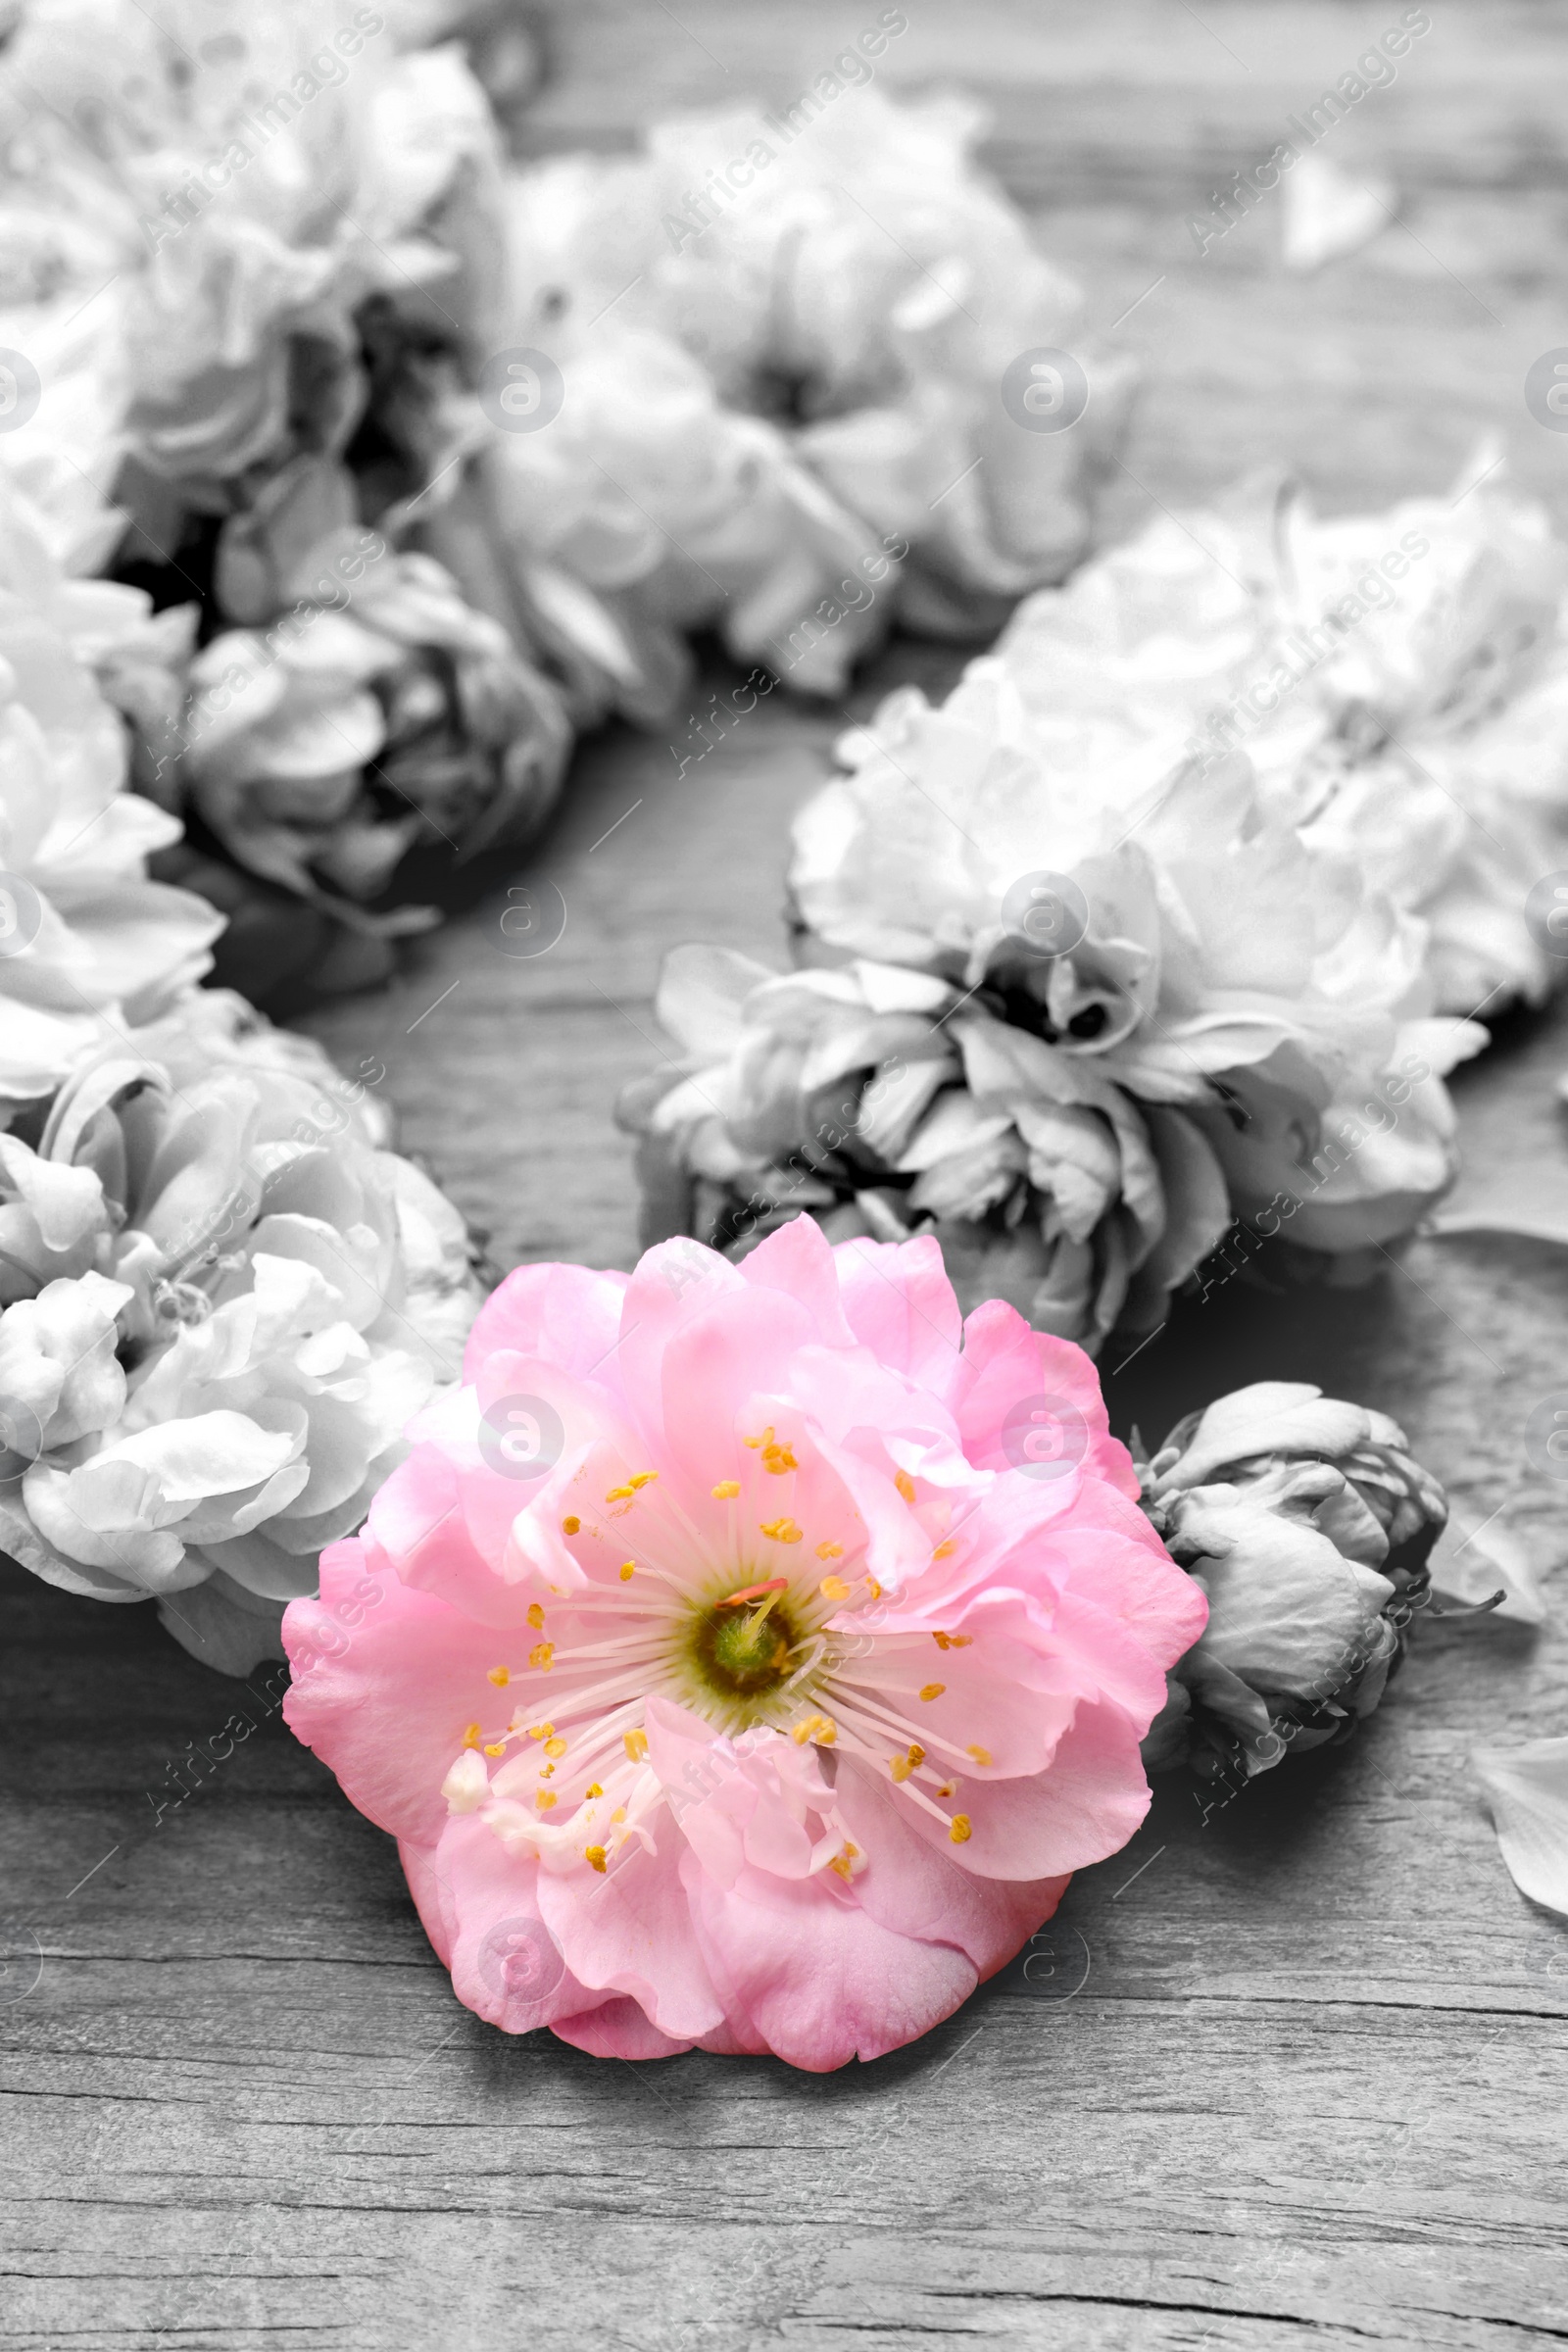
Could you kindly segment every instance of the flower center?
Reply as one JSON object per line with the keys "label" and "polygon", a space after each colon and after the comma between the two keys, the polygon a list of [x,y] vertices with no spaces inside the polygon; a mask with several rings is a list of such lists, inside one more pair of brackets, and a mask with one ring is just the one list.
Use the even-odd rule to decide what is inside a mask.
{"label": "flower center", "polygon": [[803,1633],[791,1596],[781,1581],[773,1588],[747,1588],[743,1595],[709,1604],[692,1616],[684,1646],[684,1662],[701,1690],[705,1711],[713,1717],[751,1724],[767,1712],[766,1702],[798,1676]]}

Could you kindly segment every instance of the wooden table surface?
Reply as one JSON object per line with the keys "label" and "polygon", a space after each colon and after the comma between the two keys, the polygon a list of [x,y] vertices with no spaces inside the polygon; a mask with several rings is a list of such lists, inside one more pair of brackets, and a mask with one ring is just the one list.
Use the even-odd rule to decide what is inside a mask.
{"label": "wooden table surface", "polygon": [[[1568,1930],[1514,1892],[1465,1761],[1474,1740],[1568,1730],[1563,1634],[1421,1625],[1407,1669],[1353,1745],[1284,1768],[1222,1806],[1175,1778],[1127,1853],[1079,1877],[1024,1977],[1017,1963],[917,2047],[824,2080],[698,2053],[640,2069],[492,2032],[456,2002],[408,1901],[392,1848],[284,1730],[264,1673],[239,1691],[187,1659],[144,1611],[90,1607],[9,1571],[0,1590],[5,1897],[0,2342],[21,2347],[435,2348],[739,2352],[775,2345],[1267,2348],[1411,2345],[1503,2352],[1568,2339],[1563,2174]],[[1267,151],[1283,117],[1347,69],[1399,7],[915,0],[882,69],[889,88],[961,77],[994,103],[993,158],[1109,322],[1164,272],[1113,339],[1145,356],[1149,386],[1109,514],[1118,529],[1254,462],[1294,463],[1330,504],[1375,503],[1450,478],[1483,428],[1509,434],[1517,478],[1559,498],[1568,443],[1533,425],[1519,396],[1528,361],[1564,341],[1566,19],[1549,5],[1433,0],[1433,30],[1343,127],[1345,163],[1394,172],[1405,223],[1313,280],[1280,273],[1271,221],[1255,217],[1200,262],[1183,222],[1221,172]],[[345,1064],[380,1056],[408,1148],[425,1155],[506,1263],[548,1255],[625,1265],[636,1248],[629,1147],[611,1125],[612,1096],[659,1052],[649,1003],[661,953],[687,937],[773,950],[785,832],[842,714],[774,698],[680,779],[666,741],[613,733],[584,745],[555,836],[377,997],[342,1003],[310,1023]],[[1533,1244],[1423,1243],[1382,1288],[1357,1296],[1219,1292],[1108,1383],[1114,1419],[1155,1431],[1186,1404],[1258,1375],[1308,1377],[1396,1413],[1474,1526],[1500,1506],[1548,1572],[1565,1554],[1563,1497],[1524,1458],[1529,1410],[1567,1378],[1564,1261]],[[646,111],[800,86],[873,9],[578,0],[550,25],[551,79],[527,126],[535,147],[622,144]],[[1568,1019],[1517,1022],[1459,1086],[1465,1140],[1477,1158],[1568,1167],[1551,1079],[1568,1065]],[[502,953],[506,886],[530,887],[565,915],[558,945],[531,961]],[[899,648],[858,684],[858,710],[900,675],[951,676],[951,660]],[[192,1743],[209,1770],[183,1804],[156,1813]]]}

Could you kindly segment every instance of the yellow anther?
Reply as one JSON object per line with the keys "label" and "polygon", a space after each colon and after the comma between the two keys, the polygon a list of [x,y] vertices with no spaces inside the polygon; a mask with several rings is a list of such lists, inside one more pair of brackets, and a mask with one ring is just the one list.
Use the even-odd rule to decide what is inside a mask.
{"label": "yellow anther", "polygon": [[803,1532],[790,1517],[782,1517],[771,1522],[760,1524],[761,1533],[768,1539],[788,1544],[794,1544],[803,1541]]}
{"label": "yellow anther", "polygon": [[526,1621],[530,1628],[537,1631],[542,1630],[545,1622],[545,1614],[542,1604],[537,1601],[529,1605],[526,1614]]}
{"label": "yellow anther", "polygon": [[915,1490],[912,1480],[906,1472],[901,1469],[896,1474],[894,1482],[898,1491],[906,1503],[913,1504],[915,1497]]}
{"label": "yellow anther", "polygon": [[585,1790],[585,1796],[590,1799],[602,1798],[604,1792],[602,1787],[597,1783],[591,1783]]}
{"label": "yellow anther", "polygon": [[558,1801],[557,1792],[545,1789],[541,1789],[536,1792],[535,1802],[540,1811],[547,1811],[555,1806]]}
{"label": "yellow anther", "polygon": [[480,1724],[476,1721],[468,1724],[463,1736],[463,1744],[466,1749],[477,1748],[480,1744],[481,1729]]}
{"label": "yellow anther", "polygon": [[959,1843],[967,1841],[972,1834],[971,1822],[967,1815],[960,1813],[953,1817],[950,1827],[950,1838],[953,1842]]}
{"label": "yellow anther", "polygon": [[741,1492],[739,1481],[725,1480],[714,1485],[711,1490],[712,1498],[728,1500],[737,1497]]}
{"label": "yellow anther", "polygon": [[556,1736],[546,1741],[544,1751],[549,1757],[558,1758],[567,1753],[567,1742],[564,1737]]}
{"label": "yellow anther", "polygon": [[800,1467],[792,1449],[786,1445],[769,1445],[762,1449],[763,1467],[769,1474],[783,1475]]}
{"label": "yellow anther", "polygon": [[823,1561],[843,1557],[843,1545],[826,1540],[815,1547],[816,1556]]}
{"label": "yellow anther", "polygon": [[932,1555],[933,1561],[942,1560],[953,1555],[956,1547],[954,1540],[947,1540],[934,1549]]}
{"label": "yellow anther", "polygon": [[906,1756],[901,1754],[889,1758],[889,1766],[892,1777],[897,1784],[906,1781],[913,1769]]}
{"label": "yellow anther", "polygon": [[819,1590],[823,1596],[834,1602],[840,1602],[849,1599],[851,1587],[837,1576],[829,1574],[820,1581]]}
{"label": "yellow anther", "polygon": [[837,1736],[836,1726],[830,1718],[818,1717],[815,1737],[818,1743],[825,1745],[834,1745]]}
{"label": "yellow anther", "polygon": [[535,1645],[528,1654],[528,1666],[547,1672],[551,1669],[555,1652],[555,1646],[552,1642],[544,1642]]}
{"label": "yellow anther", "polygon": [[492,1757],[500,1757],[506,1753],[506,1744],[504,1740],[499,1742],[485,1744],[483,1753]]}
{"label": "yellow anther", "polygon": [[748,1448],[759,1449],[773,1443],[774,1439],[774,1426],[769,1424],[760,1436],[744,1438],[743,1442]]}
{"label": "yellow anther", "polygon": [[868,1575],[865,1580],[870,1598],[874,1601],[881,1596],[882,1589],[878,1581]]}
{"label": "yellow anther", "polygon": [[795,1743],[804,1745],[809,1740],[815,1740],[830,1746],[836,1741],[836,1725],[828,1718],[820,1714],[813,1714],[793,1728],[791,1736]]}
{"label": "yellow anther", "polygon": [[620,1564],[618,1573],[620,1582],[629,1582],[633,1577],[635,1570],[635,1562],[629,1559]]}
{"label": "yellow anther", "polygon": [[959,1635],[952,1635],[942,1631],[934,1631],[933,1638],[939,1647],[945,1651],[971,1645],[973,1638]]}
{"label": "yellow anther", "polygon": [[922,1701],[931,1701],[942,1695],[947,1686],[939,1683],[933,1683],[922,1687],[919,1692],[919,1696]]}
{"label": "yellow anther", "polygon": [[852,1877],[852,1864],[849,1854],[842,1852],[830,1859],[828,1867],[846,1881]]}
{"label": "yellow anther", "polygon": [[564,1516],[562,1522],[563,1532],[569,1536],[579,1532],[581,1523],[579,1518],[574,1515]]}
{"label": "yellow anther", "polygon": [[956,1793],[956,1784],[952,1782],[946,1782],[941,1785],[935,1792],[938,1797],[946,1799]]}
{"label": "yellow anther", "polygon": [[645,1471],[630,1475],[628,1483],[632,1490],[636,1491],[657,1480],[660,1474],[656,1471]]}
{"label": "yellow anther", "polygon": [[540,1769],[540,1780],[547,1780],[554,1777],[556,1766],[552,1763],[548,1763]]}
{"label": "yellow anther", "polygon": [[604,1874],[607,1868],[607,1860],[606,1849],[601,1845],[589,1845],[584,1850],[585,1858],[596,1872]]}
{"label": "yellow anther", "polygon": [[631,1498],[635,1491],[631,1485],[627,1484],[611,1489],[607,1494],[606,1500],[611,1502]]}
{"label": "yellow anther", "polygon": [[633,1762],[641,1762],[648,1754],[648,1739],[645,1731],[638,1729],[623,1734],[623,1743],[628,1759]]}
{"label": "yellow anther", "polygon": [[907,1760],[912,1770],[917,1768],[925,1761],[925,1749],[917,1742],[913,1742],[907,1747]]}
{"label": "yellow anther", "polygon": [[611,1817],[612,1824],[619,1824],[624,1822],[626,1817],[625,1807],[621,1806],[614,1809]]}
{"label": "yellow anther", "polygon": [[547,1740],[553,1736],[554,1730],[553,1724],[547,1722],[540,1725],[528,1728],[528,1737],[537,1740]]}
{"label": "yellow anther", "polygon": [[498,1689],[505,1688],[510,1682],[510,1670],[504,1664],[488,1670],[487,1679]]}
{"label": "yellow anther", "polygon": [[965,1751],[975,1763],[982,1767],[992,1767],[994,1760],[991,1752],[980,1744],[970,1744]]}

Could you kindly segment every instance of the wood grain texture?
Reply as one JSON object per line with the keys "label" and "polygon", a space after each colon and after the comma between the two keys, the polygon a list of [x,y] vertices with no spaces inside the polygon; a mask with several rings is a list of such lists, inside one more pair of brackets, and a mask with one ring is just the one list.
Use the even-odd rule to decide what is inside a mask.
{"label": "wood grain texture", "polygon": [[[408,1902],[393,1851],[283,1729],[264,1675],[237,1691],[175,1650],[144,1609],[88,1608],[8,1571],[0,1590],[5,1898],[23,1953],[2,1982],[0,2341],[22,2349],[169,2347],[711,2352],[976,2344],[1203,2352],[1406,2345],[1509,2352],[1568,2339],[1563,2171],[1568,1932],[1514,1893],[1465,1763],[1474,1740],[1568,1729],[1568,1644],[1559,1634],[1425,1626],[1383,1709],[1352,1746],[1280,1771],[1226,1803],[1172,1779],[1127,1853],[1080,1877],[1039,1946],[918,2047],[827,2080],[698,2054],[639,2069],[491,2032],[456,2003]],[[1331,504],[1389,499],[1454,473],[1479,429],[1509,431],[1519,479],[1555,494],[1568,445],[1531,425],[1518,395],[1528,359],[1568,337],[1563,287],[1567,24],[1552,6],[1435,4],[1433,32],[1344,130],[1402,182],[1408,224],[1314,281],[1285,280],[1257,218],[1200,264],[1182,223],[1195,199],[1399,13],[1394,5],[1003,6],[989,0],[917,0],[883,75],[893,88],[960,76],[994,103],[994,160],[1087,284],[1102,327],[1166,272],[1113,339],[1145,353],[1150,382],[1111,522],[1218,487],[1245,463],[1296,464]],[[774,953],[785,830],[844,714],[776,697],[684,776],[665,742],[613,732],[584,747],[557,833],[378,998],[342,1004],[311,1024],[346,1065],[378,1055],[404,1132],[510,1263],[553,1255],[624,1265],[636,1248],[629,1150],[609,1119],[614,1091],[660,1052],[649,1002],[662,951],[691,936]],[[1155,1432],[1188,1403],[1258,1375],[1308,1377],[1396,1413],[1475,1525],[1500,1506],[1548,1568],[1564,1557],[1564,1494],[1529,1468],[1521,1433],[1533,1404],[1567,1382],[1568,1272],[1544,1249],[1428,1243],[1365,1295],[1227,1287],[1108,1379],[1114,1418]],[[529,126],[535,145],[624,144],[646,112],[796,85],[873,10],[580,0],[552,19],[552,80]],[[1550,1081],[1568,1062],[1568,1017],[1518,1022],[1457,1089],[1473,1153],[1568,1166]],[[898,648],[858,687],[858,710],[897,676],[949,677],[950,657]],[[519,957],[508,906],[565,922],[548,953]],[[196,1751],[207,1768],[177,1805],[170,1768]]]}

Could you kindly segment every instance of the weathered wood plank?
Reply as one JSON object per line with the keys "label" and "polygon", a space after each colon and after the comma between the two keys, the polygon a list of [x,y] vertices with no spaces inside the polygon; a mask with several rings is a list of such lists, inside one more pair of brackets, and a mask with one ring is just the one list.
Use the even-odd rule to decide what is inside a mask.
{"label": "weathered wood plank", "polygon": [[[698,2055],[639,2070],[492,2034],[457,2005],[409,1906],[393,1852],[284,1731],[259,1676],[248,1699],[178,1653],[142,1610],[88,1609],[11,1572],[0,1583],[5,1906],[41,1950],[37,1983],[0,2014],[1,2339],[43,2347],[492,2347],[523,2337],[570,2351],[973,2343],[1258,2352],[1311,2342],[1513,2352],[1568,2337],[1563,2176],[1568,1937],[1513,1892],[1464,1763],[1473,1740],[1568,1726],[1568,1646],[1560,1635],[1421,1627],[1408,1668],[1355,1744],[1266,1779],[1221,1808],[1172,1781],[1127,1854],[1078,1879],[1049,1938],[920,2047],[826,2081]],[[1408,70],[1345,126],[1411,191],[1410,226],[1314,282],[1284,281],[1257,220],[1200,262],[1181,220],[1194,195],[1398,12],[1300,4],[1038,8],[926,4],[887,55],[888,85],[978,78],[998,112],[992,155],[1090,287],[1100,327],[1167,271],[1114,338],[1146,352],[1152,379],[1113,515],[1214,491],[1245,462],[1296,462],[1334,504],[1387,499],[1446,477],[1484,424],[1514,428],[1521,478],[1556,492],[1564,448],[1522,416],[1518,378],[1561,325],[1564,21],[1548,7],[1444,5]],[[788,814],[813,785],[840,714],[775,698],[684,776],[666,743],[614,734],[584,747],[558,832],[419,956],[394,993],[336,1005],[311,1023],[345,1064],[380,1058],[408,1146],[425,1154],[507,1264],[548,1254],[625,1264],[636,1247],[629,1149],[609,1121],[614,1090],[657,1053],[649,1001],[662,951],[695,936],[773,955]],[[1226,1288],[1109,1380],[1117,1423],[1156,1430],[1193,1398],[1260,1375],[1309,1377],[1396,1412],[1478,1522],[1501,1503],[1546,1564],[1564,1556],[1562,1496],[1524,1462],[1521,1430],[1537,1397],[1563,1384],[1568,1274],[1541,1249],[1422,1244],[1379,1291],[1352,1297]],[[687,0],[584,0],[553,21],[557,74],[530,131],[538,146],[623,143],[644,114],[758,82],[786,91],[862,21],[813,0],[779,11]],[[1565,1135],[1548,1082],[1568,1061],[1568,1017],[1525,1023],[1459,1086],[1467,1143],[1492,1157],[1561,1158]],[[509,885],[567,916],[548,953],[517,957]],[[951,675],[951,659],[899,650],[859,687],[858,709],[896,675]],[[169,1771],[194,1742],[211,1767],[177,1806]]]}

